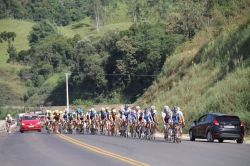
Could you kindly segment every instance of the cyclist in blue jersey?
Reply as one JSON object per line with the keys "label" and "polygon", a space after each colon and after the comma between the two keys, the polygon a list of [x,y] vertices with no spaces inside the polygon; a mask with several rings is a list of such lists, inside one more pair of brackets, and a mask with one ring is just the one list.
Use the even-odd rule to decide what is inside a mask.
{"label": "cyclist in blue jersey", "polygon": [[137,122],[137,115],[135,110],[131,110],[129,121],[129,126],[131,127],[133,123]]}
{"label": "cyclist in blue jersey", "polygon": [[[90,113],[89,117],[90,115],[90,125],[92,125],[92,121],[93,122],[98,120],[98,115],[95,109],[93,108],[91,108]],[[97,124],[97,126],[98,126],[98,125]]]}
{"label": "cyclist in blue jersey", "polygon": [[100,130],[103,131],[103,126],[106,125],[107,115],[105,109],[106,108],[101,108],[99,115],[99,116],[98,120],[99,118]]}
{"label": "cyclist in blue jersey", "polygon": [[144,117],[143,115],[144,122],[144,126],[146,129],[146,125],[149,124],[149,129],[151,129],[151,123],[153,120],[151,114],[152,113],[150,113],[148,108],[143,109],[145,110]]}
{"label": "cyclist in blue jersey", "polygon": [[179,120],[181,117],[182,116],[183,116],[181,112],[178,111],[178,107],[176,106],[174,106],[172,110],[172,114],[171,119],[173,124],[171,125],[174,125],[176,130],[177,136],[178,138],[179,136],[179,128],[180,130],[179,124]]}

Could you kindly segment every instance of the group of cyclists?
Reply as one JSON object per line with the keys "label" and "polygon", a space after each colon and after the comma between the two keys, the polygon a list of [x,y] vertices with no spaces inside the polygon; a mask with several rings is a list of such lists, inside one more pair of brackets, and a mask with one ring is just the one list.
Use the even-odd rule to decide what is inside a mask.
{"label": "group of cyclists", "polygon": [[[52,130],[56,133],[61,133],[62,131],[65,133],[71,133],[75,129],[79,134],[84,132],[84,130],[93,134],[99,129],[102,134],[105,128],[107,133],[112,135],[117,133],[121,135],[124,131],[128,131],[128,127],[131,134],[131,129],[134,128],[136,133],[140,133],[145,134],[140,130],[143,128],[149,131],[153,131],[154,128],[154,133],[158,123],[158,117],[157,112],[154,105],[149,108],[141,109],[140,106],[133,107],[131,108],[129,104],[126,104],[117,111],[115,108],[109,109],[109,107],[103,108],[98,112],[93,108],[89,109],[85,114],[81,108],[66,110],[65,108],[64,112],[56,110],[54,111],[47,110],[46,112],[45,121],[46,129],[50,131]],[[168,138],[171,134],[172,128],[176,133],[176,137],[180,137],[182,131],[181,129],[185,122],[184,116],[179,107],[174,106],[172,110],[166,105],[165,105],[162,112],[161,117],[162,122],[164,126],[164,139]]]}

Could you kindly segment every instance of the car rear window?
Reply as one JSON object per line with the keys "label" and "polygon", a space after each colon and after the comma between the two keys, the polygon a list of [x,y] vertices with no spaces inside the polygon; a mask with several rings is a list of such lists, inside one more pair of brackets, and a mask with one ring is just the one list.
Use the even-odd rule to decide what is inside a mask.
{"label": "car rear window", "polygon": [[240,121],[239,117],[235,116],[220,116],[215,119],[217,119],[221,122],[239,122]]}
{"label": "car rear window", "polygon": [[38,119],[38,116],[25,116],[24,115],[23,120],[34,120]]}

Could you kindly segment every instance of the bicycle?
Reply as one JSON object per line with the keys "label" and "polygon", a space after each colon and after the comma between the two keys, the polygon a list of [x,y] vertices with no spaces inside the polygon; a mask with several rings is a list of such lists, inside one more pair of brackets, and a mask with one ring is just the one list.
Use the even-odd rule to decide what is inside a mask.
{"label": "bicycle", "polygon": [[115,137],[117,133],[116,134],[115,127],[115,121],[111,121],[110,130],[112,137],[115,133]]}
{"label": "bicycle", "polygon": [[100,120],[99,124],[100,122],[100,133],[101,135],[105,135],[107,127],[106,126],[105,120]]}
{"label": "bicycle", "polygon": [[6,130],[9,136],[10,133],[10,124],[8,122],[6,126]]}
{"label": "bicycle", "polygon": [[143,138],[144,136],[144,129],[145,131],[144,126],[142,121],[139,125],[138,138]]}
{"label": "bicycle", "polygon": [[154,138],[155,139],[156,126],[157,122],[153,122],[151,128],[151,133],[150,131],[151,136],[150,134],[152,140]]}
{"label": "bicycle", "polygon": [[95,121],[92,121],[91,126],[90,133],[93,135],[97,134],[98,131],[97,126],[98,126],[97,121],[93,120]]}
{"label": "bicycle", "polygon": [[136,137],[136,122],[133,122],[131,126],[130,127],[130,131],[131,137]]}
{"label": "bicycle", "polygon": [[150,122],[147,122],[146,125],[144,132],[145,133],[144,137],[146,140],[150,140],[150,131],[151,133],[150,129],[151,131],[150,126]]}
{"label": "bicycle", "polygon": [[170,141],[171,143],[171,137],[169,137],[170,135],[170,129],[172,134],[172,130],[170,128],[170,124],[168,123],[163,124],[166,126],[166,130],[164,130],[164,138],[166,142]]}
{"label": "bicycle", "polygon": [[128,137],[127,126],[127,121],[124,122],[123,121],[121,127],[120,132],[120,136]]}
{"label": "bicycle", "polygon": [[171,128],[172,132],[169,134],[171,134],[170,137],[170,142],[176,143],[174,142],[179,143],[181,142],[180,135],[179,136],[180,132],[177,133],[176,128],[179,127],[179,124],[174,123],[173,126],[172,130]]}

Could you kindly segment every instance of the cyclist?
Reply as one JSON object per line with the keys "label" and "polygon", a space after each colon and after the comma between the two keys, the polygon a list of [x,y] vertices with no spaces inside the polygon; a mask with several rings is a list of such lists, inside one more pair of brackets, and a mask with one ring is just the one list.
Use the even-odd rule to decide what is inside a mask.
{"label": "cyclist", "polygon": [[[158,123],[158,119],[157,112],[154,105],[152,105],[151,108],[150,113],[152,118],[152,122],[151,122],[153,127],[156,128],[156,124]],[[153,132],[152,134],[154,134]]]}
{"label": "cyclist", "polygon": [[64,130],[66,130],[66,124],[68,119],[68,115],[67,110],[64,110],[64,113],[62,115],[62,125]]}
{"label": "cyclist", "polygon": [[117,119],[117,116],[116,109],[112,108],[114,109],[110,109],[112,110],[110,116],[109,114],[110,117],[109,118],[111,122],[112,125],[113,123],[114,126],[114,130],[112,131],[116,131],[116,124],[115,124]]}
{"label": "cyclist", "polygon": [[[93,107],[92,109],[91,107],[89,116],[90,120],[90,124],[89,124],[91,127],[92,123],[94,123],[95,120],[96,122],[98,115],[99,114],[97,114],[95,109]],[[96,127],[97,127],[97,126],[96,125]]]}
{"label": "cyclist", "polygon": [[125,111],[123,106],[121,106],[119,112],[118,110],[118,114],[117,119],[119,123],[118,122],[118,127],[120,131],[121,127],[124,117],[124,111]]}
{"label": "cyclist", "polygon": [[171,109],[170,111],[169,106],[165,105],[163,110],[162,113],[162,121],[164,125],[164,140],[166,137],[165,133],[169,134],[168,133],[167,131],[168,129],[167,128],[169,123],[170,125],[171,121],[171,115],[172,117],[171,113]]}
{"label": "cyclist", "polygon": [[126,122],[127,124],[129,117],[130,119],[131,113],[131,109],[129,108],[129,104],[125,104],[124,111],[124,115],[123,122]]}
{"label": "cyclist", "polygon": [[12,118],[10,114],[7,114],[7,117],[5,118],[5,122],[7,129],[8,127],[9,134],[11,134],[11,126]]}
{"label": "cyclist", "polygon": [[151,113],[150,113],[148,108],[143,109],[145,110],[144,116],[143,117],[144,121],[144,125],[145,129],[148,123],[149,125],[149,130],[151,130],[151,126],[152,118]]}
{"label": "cyclist", "polygon": [[99,115],[99,117],[100,129],[103,133],[103,127],[106,123],[107,116],[105,108],[101,108]]}
{"label": "cyclist", "polygon": [[106,123],[105,121],[106,124],[108,133],[110,133],[110,121],[111,109],[110,111],[109,107],[107,107],[105,108],[106,114],[106,121],[105,119]]}
{"label": "cyclist", "polygon": [[78,126],[80,129],[79,133],[82,133],[83,129],[84,121],[85,117],[82,109],[79,111],[78,122]]}
{"label": "cyclist", "polygon": [[73,111],[72,110],[68,110],[68,118],[66,124],[68,132],[69,130],[70,132],[73,128],[72,129],[73,117]]}
{"label": "cyclist", "polygon": [[176,126],[175,127],[177,136],[179,139],[179,120],[182,115],[182,113],[180,112],[178,112],[178,107],[176,106],[174,106],[172,110],[172,117],[171,115],[172,125]]}
{"label": "cyclist", "polygon": [[[45,122],[46,126],[46,130],[51,130],[52,128],[52,115],[50,110],[48,110],[46,111]],[[48,125],[50,121],[50,125],[48,127]]]}
{"label": "cyclist", "polygon": [[132,109],[134,110],[131,110],[131,112],[130,117],[131,115],[129,122],[129,126],[131,130],[131,127],[134,123],[134,128],[136,131],[136,127],[137,117],[136,110]]}
{"label": "cyclist", "polygon": [[54,129],[54,131],[57,135],[59,133],[58,130],[59,126],[60,114],[58,110],[55,110],[54,112],[53,123]]}

